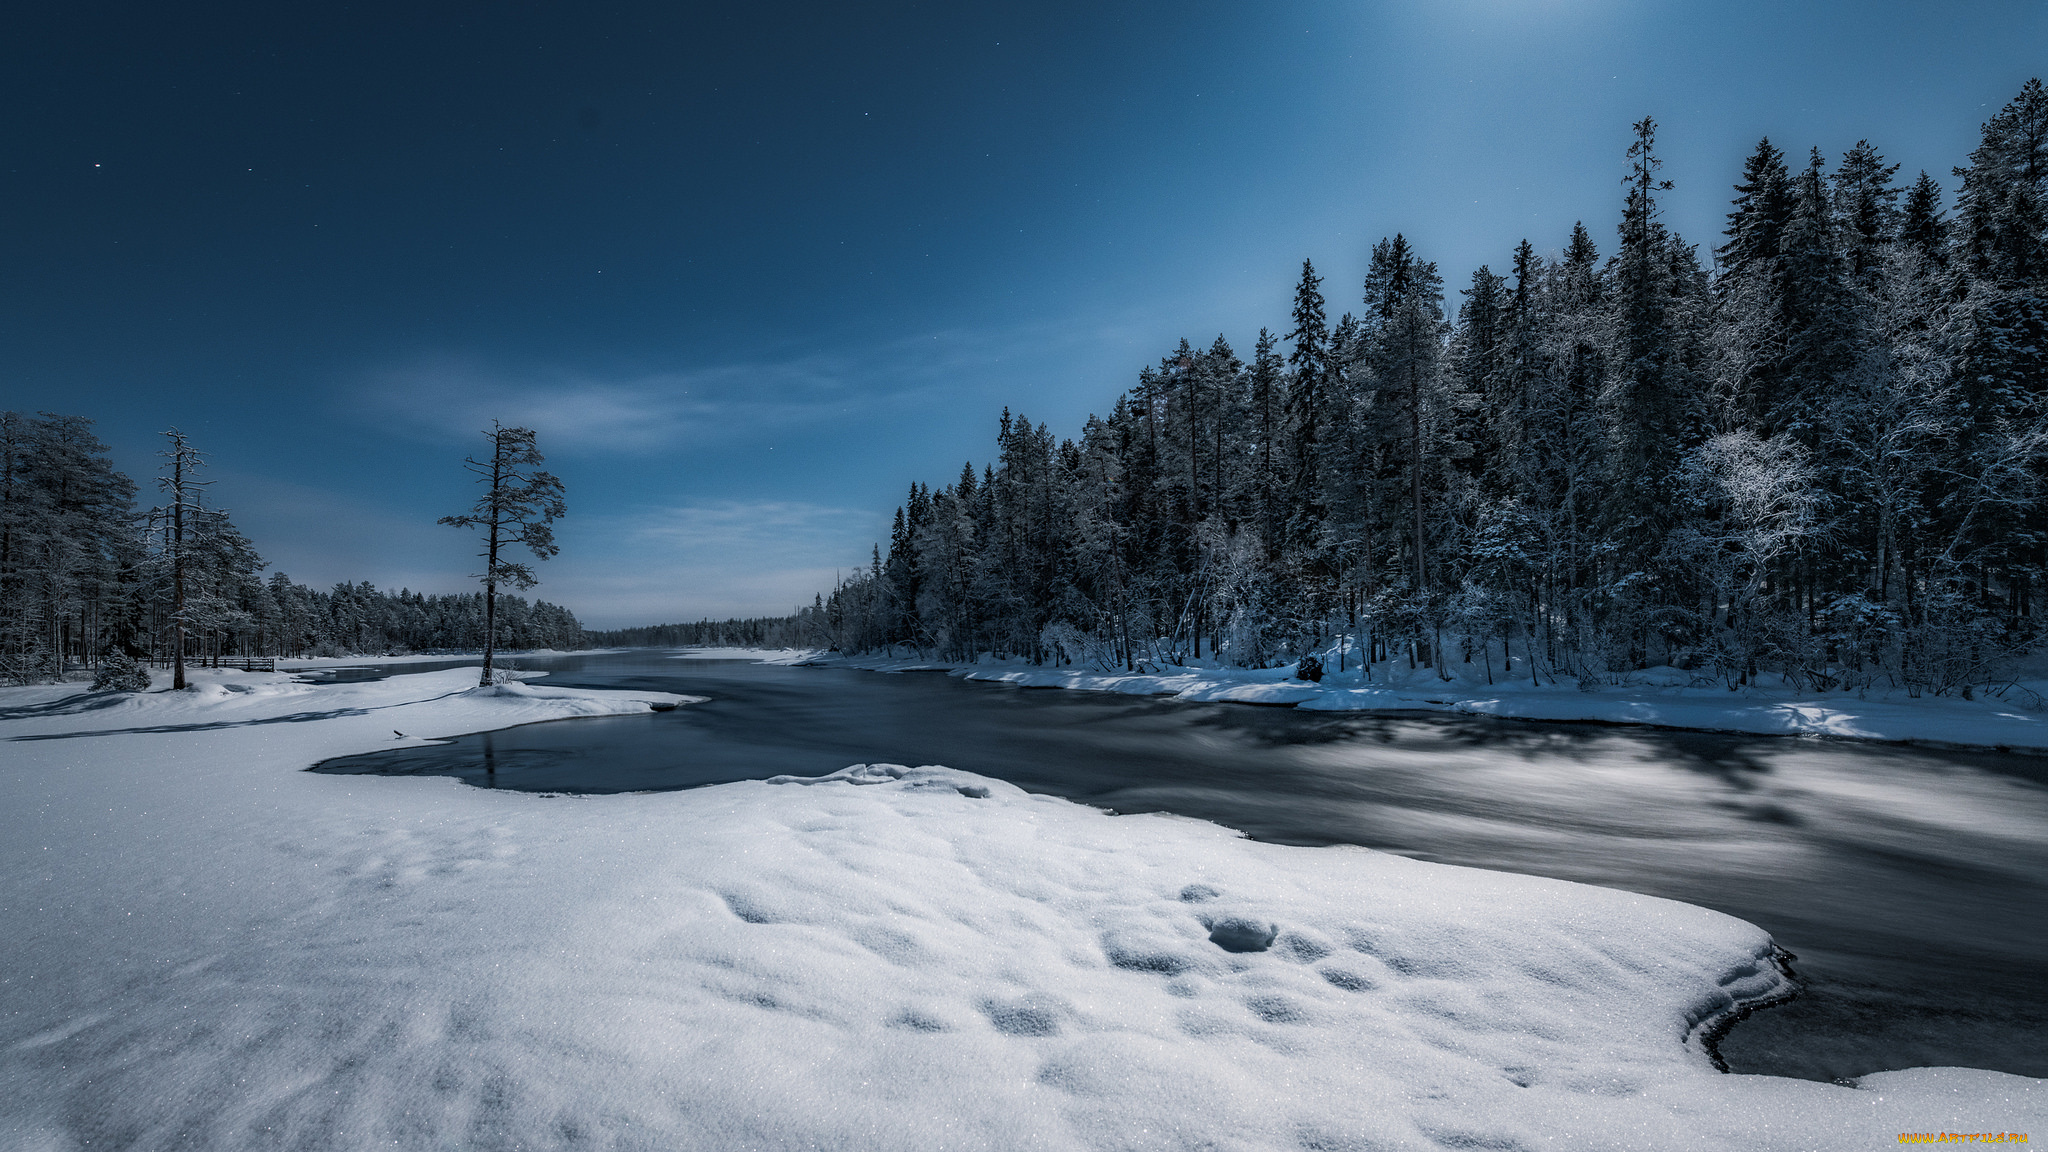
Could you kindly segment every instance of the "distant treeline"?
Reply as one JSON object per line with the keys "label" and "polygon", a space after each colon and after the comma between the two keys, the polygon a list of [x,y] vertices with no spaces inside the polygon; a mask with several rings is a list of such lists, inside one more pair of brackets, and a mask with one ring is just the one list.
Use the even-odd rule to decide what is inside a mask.
{"label": "distant treeline", "polygon": [[[483,594],[430,595],[379,590],[367,582],[338,584],[325,592],[295,583],[282,573],[259,579],[265,563],[223,510],[205,506],[203,484],[189,479],[194,453],[180,449],[187,500],[143,511],[135,508],[136,483],[115,469],[85,417],[0,411],[0,682],[28,683],[57,677],[73,666],[98,667],[111,655],[166,659],[181,624],[188,661],[247,656],[300,656],[479,649],[483,640]],[[559,605],[498,596],[496,647],[577,649],[588,646],[576,617]],[[175,607],[182,582],[184,612]]]}
{"label": "distant treeline", "polygon": [[[483,640],[484,598],[482,593],[431,595],[404,590],[384,592],[368,582],[338,584],[326,592],[293,583],[280,572],[264,586],[276,612],[266,612],[265,596],[253,598],[251,652],[292,656],[481,649]],[[591,645],[571,610],[545,601],[531,601],[501,592],[496,601],[496,648],[578,650]]]}
{"label": "distant treeline", "polygon": [[787,617],[710,620],[584,633],[592,645],[603,647],[676,647],[699,646],[776,648],[809,646],[819,643],[823,636],[814,609]]}

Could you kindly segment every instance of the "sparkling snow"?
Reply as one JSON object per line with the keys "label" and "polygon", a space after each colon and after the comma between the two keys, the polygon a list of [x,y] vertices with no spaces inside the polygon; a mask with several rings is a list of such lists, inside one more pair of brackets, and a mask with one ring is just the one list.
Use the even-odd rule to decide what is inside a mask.
{"label": "sparkling snow", "polygon": [[1864,1149],[1910,1132],[2048,1131],[2048,1082],[1961,1068],[1882,1073],[1851,1086],[1715,1073],[1699,1042],[1700,1027],[1737,1004],[1784,990],[1764,932],[1728,916],[1671,901],[1361,851],[1260,845],[1212,824],[1163,816],[1113,816],[959,770],[880,765],[670,793],[569,798],[480,790],[445,779],[316,776],[295,770],[324,757],[539,720],[631,712],[688,698],[518,683],[478,692],[472,670],[315,687],[270,674],[208,673],[188,692],[83,697],[74,689],[0,690],[0,920],[0,1149],[237,1148]]}

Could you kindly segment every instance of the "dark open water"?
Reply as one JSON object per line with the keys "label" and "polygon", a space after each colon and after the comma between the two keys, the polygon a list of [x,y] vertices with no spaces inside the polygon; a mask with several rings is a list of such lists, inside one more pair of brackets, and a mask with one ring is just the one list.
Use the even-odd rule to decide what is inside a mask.
{"label": "dark open water", "polygon": [[1219,822],[1264,840],[1303,845],[1355,843],[1419,858],[1599,884],[1709,906],[1761,925],[1794,954],[1806,995],[1741,1022],[1719,1046],[1733,1071],[1829,1079],[1905,1067],[1957,1064],[2048,1078],[2048,759],[1835,742],[1435,716],[1360,716],[967,683],[938,673],[886,674],[692,660],[649,651],[537,661],[554,684],[663,690],[711,697],[673,712],[534,725],[423,747],[329,761],[314,771],[453,775],[480,786],[562,792],[667,790],[779,774],[822,774],[859,762],[941,763],[1120,812],[1169,811]]}

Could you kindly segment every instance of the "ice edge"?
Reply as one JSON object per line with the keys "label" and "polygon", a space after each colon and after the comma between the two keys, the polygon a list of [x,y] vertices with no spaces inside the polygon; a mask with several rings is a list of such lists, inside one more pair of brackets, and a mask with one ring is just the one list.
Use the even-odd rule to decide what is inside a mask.
{"label": "ice edge", "polygon": [[1719,1073],[1730,1073],[1729,1066],[1718,1050],[1720,1043],[1735,1025],[1757,1012],[1793,1001],[1804,991],[1790,965],[1796,956],[1769,940],[1750,962],[1730,970],[1720,978],[1716,995],[1694,1005],[1687,1013],[1686,1046],[1704,1055]]}

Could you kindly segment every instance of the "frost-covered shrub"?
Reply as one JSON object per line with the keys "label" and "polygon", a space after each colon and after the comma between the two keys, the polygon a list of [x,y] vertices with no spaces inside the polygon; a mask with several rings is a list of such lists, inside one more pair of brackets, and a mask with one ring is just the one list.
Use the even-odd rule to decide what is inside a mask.
{"label": "frost-covered shrub", "polygon": [[148,670],[126,655],[117,653],[108,657],[95,676],[91,686],[94,691],[110,691],[133,692],[145,691],[150,687],[151,679]]}

